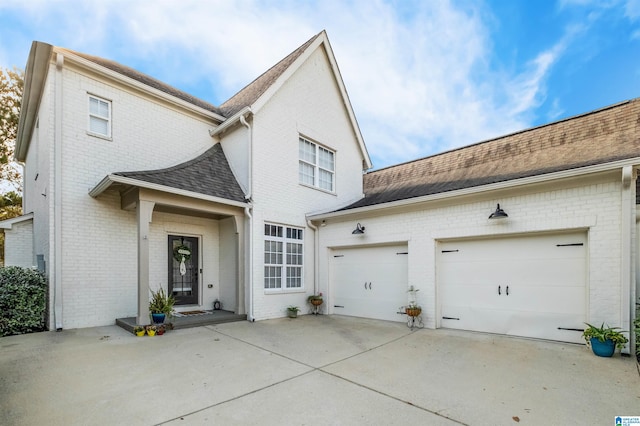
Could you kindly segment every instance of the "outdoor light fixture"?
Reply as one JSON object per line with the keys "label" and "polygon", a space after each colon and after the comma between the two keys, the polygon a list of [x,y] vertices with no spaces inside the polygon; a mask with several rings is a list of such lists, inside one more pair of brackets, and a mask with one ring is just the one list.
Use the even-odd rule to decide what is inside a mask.
{"label": "outdoor light fixture", "polygon": [[489,219],[499,219],[506,218],[509,216],[508,215],[504,210],[500,208],[500,204],[498,202],[496,210],[492,213],[490,214]]}
{"label": "outdoor light fixture", "polygon": [[358,222],[356,228],[353,232],[352,230],[352,234],[364,234],[366,228],[359,223]]}

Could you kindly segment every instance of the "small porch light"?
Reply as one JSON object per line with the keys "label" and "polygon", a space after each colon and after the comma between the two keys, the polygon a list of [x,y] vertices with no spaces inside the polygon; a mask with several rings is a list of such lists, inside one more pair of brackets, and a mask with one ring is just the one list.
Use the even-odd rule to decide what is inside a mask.
{"label": "small porch light", "polygon": [[352,230],[352,234],[364,234],[365,232],[365,227],[363,226],[359,223],[358,222],[356,228],[353,232]]}
{"label": "small porch light", "polygon": [[504,210],[500,208],[500,204],[498,202],[496,210],[492,213],[490,214],[489,219],[499,219],[506,218],[509,216],[508,215]]}

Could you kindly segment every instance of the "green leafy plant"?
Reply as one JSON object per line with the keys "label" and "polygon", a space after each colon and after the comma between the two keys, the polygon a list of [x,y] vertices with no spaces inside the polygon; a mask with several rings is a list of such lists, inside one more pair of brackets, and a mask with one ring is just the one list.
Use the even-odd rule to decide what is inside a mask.
{"label": "green leafy plant", "polygon": [[46,301],[47,285],[44,277],[39,271],[13,266],[0,268],[0,336],[4,336],[27,333],[45,330]]}
{"label": "green leafy plant", "polygon": [[175,299],[172,295],[168,295],[161,287],[157,292],[151,291],[151,299],[149,303],[149,312],[158,314],[163,313],[170,317],[173,312],[173,308],[175,304]]}
{"label": "green leafy plant", "polygon": [[301,310],[300,309],[299,307],[292,305],[291,305],[287,307],[287,311],[294,313],[296,313]]}
{"label": "green leafy plant", "polygon": [[609,340],[613,341],[616,347],[621,349],[625,346],[628,340],[623,334],[619,327],[607,327],[603,322],[600,328],[587,323],[585,323],[588,327],[584,330],[583,335],[584,339],[589,343],[591,338],[595,338],[602,342]]}
{"label": "green leafy plant", "polygon": [[308,296],[307,301],[310,303],[315,300],[319,300],[322,301],[323,299],[323,295],[321,292],[316,295],[317,294],[315,294]]}
{"label": "green leafy plant", "polygon": [[317,293],[319,294],[312,294],[311,296],[307,297],[307,303],[311,303],[313,305],[321,305],[322,303],[322,293]]}

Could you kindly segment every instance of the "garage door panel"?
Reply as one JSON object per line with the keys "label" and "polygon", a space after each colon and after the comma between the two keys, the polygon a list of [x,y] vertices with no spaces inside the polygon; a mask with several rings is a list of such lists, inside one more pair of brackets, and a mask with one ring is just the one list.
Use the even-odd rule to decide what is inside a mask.
{"label": "garage door panel", "polygon": [[505,331],[502,334],[554,340],[577,343],[584,343],[581,330],[585,324],[582,321],[582,315],[574,315],[563,313],[550,313],[542,317],[535,312],[514,311],[510,313],[510,319],[507,323]]}
{"label": "garage door panel", "polygon": [[580,332],[565,329],[582,328],[586,317],[586,232],[507,237],[492,239],[454,241],[438,244],[437,278],[442,317],[440,326],[453,328],[575,342],[582,342]]}
{"label": "garage door panel", "polygon": [[526,286],[516,287],[510,286],[509,291],[509,296],[503,297],[502,302],[507,305],[513,310],[523,310],[521,311],[533,310],[542,313],[569,313],[573,314],[584,313],[586,301],[586,296],[584,286],[568,286],[556,287],[547,285],[545,286]]}
{"label": "garage door panel", "polygon": [[399,307],[407,304],[407,257],[408,249],[407,245],[364,247],[336,250],[332,252],[333,312],[338,314],[395,321],[403,321],[403,317],[397,314]]}
{"label": "garage door panel", "polygon": [[477,308],[484,307],[486,308],[494,306],[502,300],[496,300],[497,294],[497,286],[489,285],[450,285],[452,286],[443,287],[441,292],[442,300],[446,300],[448,306],[473,306]]}

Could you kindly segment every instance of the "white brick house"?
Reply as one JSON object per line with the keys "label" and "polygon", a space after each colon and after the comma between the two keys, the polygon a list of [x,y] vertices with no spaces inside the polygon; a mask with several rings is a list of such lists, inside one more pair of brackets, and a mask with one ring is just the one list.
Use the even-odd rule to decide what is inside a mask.
{"label": "white brick house", "polygon": [[[163,288],[177,295],[180,309],[209,309],[214,300],[220,300],[225,308],[254,320],[284,316],[287,305],[304,306],[308,295],[322,291],[326,299],[322,312],[403,321],[398,307],[407,303],[407,286],[419,287],[418,298],[427,327],[448,327],[578,342],[583,322],[605,322],[629,330],[636,294],[636,168],[640,163],[640,101],[634,100],[581,116],[362,175],[372,166],[326,34],[320,32],[219,107],[213,106],[112,61],[36,42],[30,54],[25,77],[25,93],[17,146],[17,158],[25,163],[24,210],[28,215],[2,227],[16,229],[30,241],[18,248],[18,238],[7,238],[7,254],[32,246],[31,261],[46,271],[50,286],[50,328],[73,328],[111,324],[119,317],[136,316],[139,323],[148,322],[148,289]],[[498,203],[509,215],[504,219],[487,219]],[[178,249],[188,249],[189,257],[182,266]],[[365,233],[351,233],[359,222]]]}

